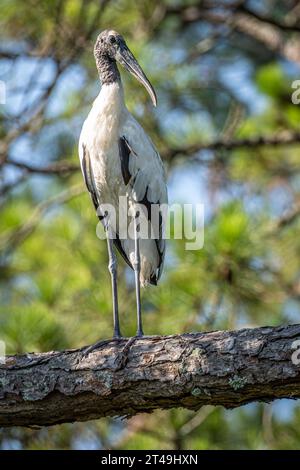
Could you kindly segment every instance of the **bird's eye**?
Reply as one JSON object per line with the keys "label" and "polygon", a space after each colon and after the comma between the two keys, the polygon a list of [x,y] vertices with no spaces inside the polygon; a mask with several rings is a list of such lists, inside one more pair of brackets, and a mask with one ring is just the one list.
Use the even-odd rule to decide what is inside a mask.
{"label": "bird's eye", "polygon": [[117,43],[116,42],[116,38],[114,36],[110,36],[109,40],[111,44]]}

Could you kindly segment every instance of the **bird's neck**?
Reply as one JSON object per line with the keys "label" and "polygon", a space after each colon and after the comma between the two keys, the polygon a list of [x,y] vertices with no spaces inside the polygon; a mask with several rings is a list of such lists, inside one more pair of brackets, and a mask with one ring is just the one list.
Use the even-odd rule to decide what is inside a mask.
{"label": "bird's neck", "polygon": [[114,136],[114,130],[117,131],[120,121],[120,120],[126,111],[124,100],[123,88],[120,80],[112,83],[106,83],[102,85],[101,90],[93,105],[92,114],[98,123],[107,135]]}
{"label": "bird's neck", "polygon": [[102,85],[107,85],[116,82],[120,81],[120,75],[116,62],[105,55],[100,55],[96,57],[96,63],[100,79]]}

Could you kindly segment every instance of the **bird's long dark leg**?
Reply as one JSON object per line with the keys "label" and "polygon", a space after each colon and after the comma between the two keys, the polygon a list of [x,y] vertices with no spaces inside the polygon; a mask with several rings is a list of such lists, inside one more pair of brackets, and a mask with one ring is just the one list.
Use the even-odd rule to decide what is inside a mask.
{"label": "bird's long dark leg", "polygon": [[113,246],[113,240],[111,235],[111,231],[109,227],[107,227],[106,230],[107,243],[109,259],[108,268],[111,275],[113,305],[114,335],[113,336],[117,338],[121,337],[120,327],[119,323],[118,302],[117,279],[117,260],[115,252]]}
{"label": "bird's long dark leg", "polygon": [[137,331],[136,336],[143,336],[142,322],[141,309],[140,286],[140,272],[141,268],[140,255],[139,232],[139,228],[138,219],[139,213],[137,213],[135,217],[134,225],[135,243],[135,257],[134,266],[135,279],[136,293],[137,315]]}

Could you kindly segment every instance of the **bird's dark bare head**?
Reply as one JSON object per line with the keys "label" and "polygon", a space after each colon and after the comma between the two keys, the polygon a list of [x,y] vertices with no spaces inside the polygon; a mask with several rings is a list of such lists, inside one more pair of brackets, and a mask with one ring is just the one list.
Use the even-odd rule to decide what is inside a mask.
{"label": "bird's dark bare head", "polygon": [[151,84],[132,53],[129,49],[122,35],[113,30],[105,30],[98,35],[94,48],[94,55],[102,83],[111,83],[119,78],[119,74],[115,62],[119,63],[127,70],[141,83],[142,83],[148,92],[155,107],[157,102],[157,100],[155,92]]}
{"label": "bird's dark bare head", "polygon": [[122,46],[126,45],[124,39],[120,34],[113,30],[103,30],[98,36],[95,45],[94,49],[94,53],[96,60],[100,56],[104,56],[111,60],[116,60],[116,56],[118,49]]}

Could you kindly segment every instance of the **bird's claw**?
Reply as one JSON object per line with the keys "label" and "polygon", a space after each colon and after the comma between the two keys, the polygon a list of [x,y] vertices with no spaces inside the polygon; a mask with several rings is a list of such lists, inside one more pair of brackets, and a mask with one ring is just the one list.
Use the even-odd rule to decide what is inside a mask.
{"label": "bird's claw", "polygon": [[91,345],[87,346],[82,349],[82,356],[86,357],[87,356],[92,352],[97,349],[99,349],[106,344],[107,344],[113,341],[118,341],[124,339],[123,337],[119,336],[115,336],[111,339],[107,340],[101,340]]}
{"label": "bird's claw", "polygon": [[138,339],[137,336],[134,336],[130,338],[129,339],[126,343],[121,352],[118,353],[115,359],[115,363],[117,363],[117,366],[115,370],[120,370],[124,368],[126,366],[129,359],[129,354],[132,344]]}

